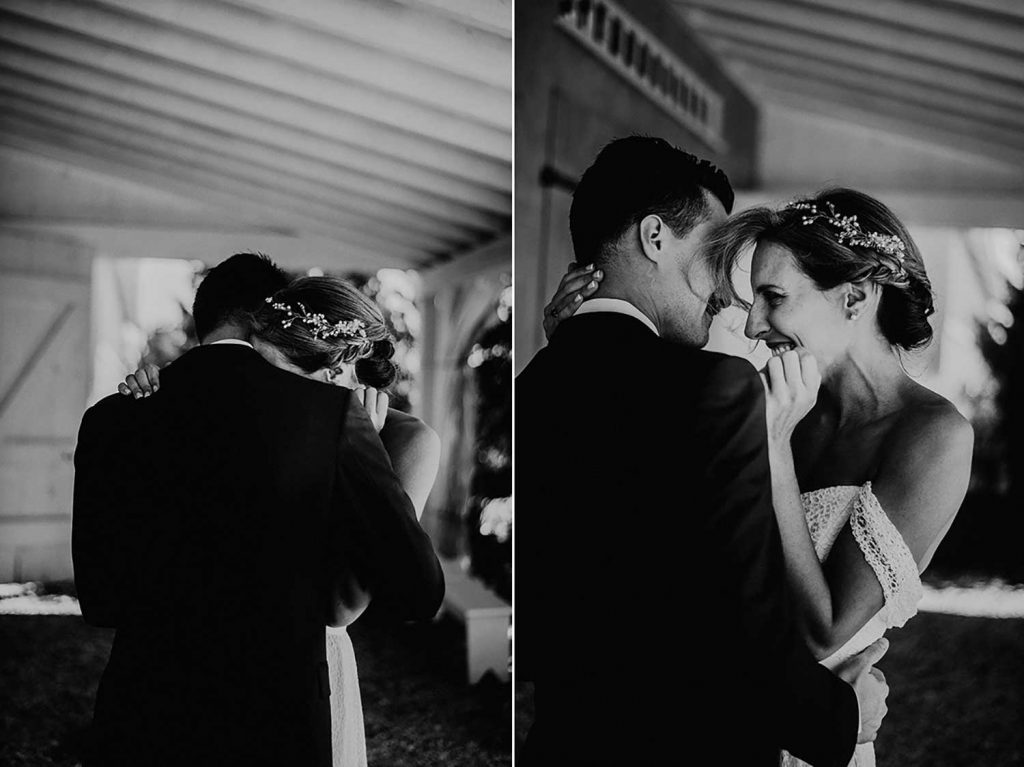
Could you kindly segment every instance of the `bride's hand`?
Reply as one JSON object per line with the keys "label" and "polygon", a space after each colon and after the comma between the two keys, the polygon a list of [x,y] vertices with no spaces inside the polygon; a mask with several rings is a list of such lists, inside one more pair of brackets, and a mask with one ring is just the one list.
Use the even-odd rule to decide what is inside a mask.
{"label": "bride's hand", "polygon": [[355,395],[359,402],[367,409],[374,427],[378,433],[382,430],[386,420],[389,403],[389,395],[385,392],[372,387],[361,387],[355,390]]}
{"label": "bride's hand", "polygon": [[787,445],[797,424],[813,407],[816,401],[821,379],[816,360],[812,354],[801,346],[771,358],[760,374],[766,393],[766,415],[769,443],[776,445]]}
{"label": "bride's hand", "polygon": [[125,396],[132,396],[136,399],[149,396],[159,390],[159,367],[150,363],[145,363],[133,373],[126,376],[124,383],[118,384],[118,392]]}
{"label": "bride's hand", "polygon": [[595,292],[604,275],[602,270],[596,269],[593,263],[580,268],[574,263],[570,263],[567,273],[563,276],[555,293],[543,312],[543,325],[545,336],[549,339],[561,321],[573,315],[584,300]]}

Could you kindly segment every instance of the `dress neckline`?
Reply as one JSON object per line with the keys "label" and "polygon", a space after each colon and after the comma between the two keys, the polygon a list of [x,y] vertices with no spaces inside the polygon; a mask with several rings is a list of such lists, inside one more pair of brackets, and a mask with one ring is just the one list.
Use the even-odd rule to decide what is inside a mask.
{"label": "dress neckline", "polygon": [[812,496],[827,493],[831,491],[852,490],[861,490],[867,483],[861,485],[851,484],[844,484],[828,486],[808,491],[804,491],[799,494],[802,496]]}

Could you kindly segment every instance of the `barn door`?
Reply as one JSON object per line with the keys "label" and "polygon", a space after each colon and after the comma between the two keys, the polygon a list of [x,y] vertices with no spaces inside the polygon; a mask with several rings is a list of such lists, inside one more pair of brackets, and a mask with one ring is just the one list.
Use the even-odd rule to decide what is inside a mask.
{"label": "barn door", "polygon": [[79,424],[86,403],[91,365],[88,256],[62,243],[39,241],[23,235],[0,236],[0,482],[0,582],[71,578],[70,537],[73,479],[73,453]]}

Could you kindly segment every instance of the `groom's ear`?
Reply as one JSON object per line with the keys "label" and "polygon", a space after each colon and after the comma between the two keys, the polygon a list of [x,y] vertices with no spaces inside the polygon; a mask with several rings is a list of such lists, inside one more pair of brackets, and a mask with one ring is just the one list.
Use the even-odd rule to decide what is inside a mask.
{"label": "groom's ear", "polygon": [[652,214],[644,217],[639,224],[639,234],[641,249],[646,257],[656,263],[660,261],[665,249],[665,238],[666,226],[659,216]]}

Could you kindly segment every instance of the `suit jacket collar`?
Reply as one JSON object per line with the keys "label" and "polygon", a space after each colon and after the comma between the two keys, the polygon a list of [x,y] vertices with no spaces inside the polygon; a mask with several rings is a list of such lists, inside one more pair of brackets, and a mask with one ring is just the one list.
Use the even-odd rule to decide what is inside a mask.
{"label": "suit jacket collar", "polygon": [[219,344],[215,345],[201,345],[191,348],[161,372],[162,381],[171,382],[179,378],[199,375],[211,377],[210,386],[236,385],[237,381],[219,381],[217,376],[236,374],[239,367],[249,368],[255,364],[271,367],[250,345],[232,344]]}
{"label": "suit jacket collar", "polygon": [[660,337],[655,334],[638,318],[625,314],[606,312],[600,312],[573,316],[563,321],[556,330],[551,340],[551,347],[557,347],[567,344],[599,342],[607,345],[611,349],[623,343],[659,342]]}

